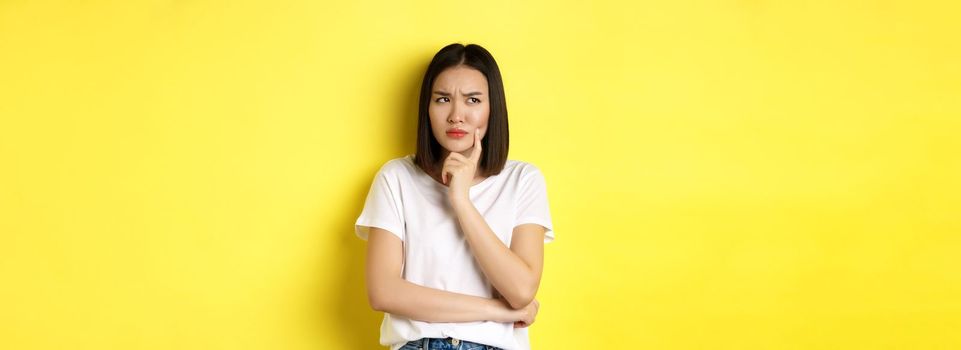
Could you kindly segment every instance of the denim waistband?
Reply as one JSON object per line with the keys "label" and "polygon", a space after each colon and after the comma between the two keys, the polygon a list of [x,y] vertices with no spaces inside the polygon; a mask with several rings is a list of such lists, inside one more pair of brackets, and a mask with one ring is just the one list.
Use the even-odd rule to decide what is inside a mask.
{"label": "denim waistband", "polygon": [[427,350],[502,350],[501,348],[479,343],[448,337],[449,338],[423,338],[406,343],[401,349],[404,350],[412,349]]}

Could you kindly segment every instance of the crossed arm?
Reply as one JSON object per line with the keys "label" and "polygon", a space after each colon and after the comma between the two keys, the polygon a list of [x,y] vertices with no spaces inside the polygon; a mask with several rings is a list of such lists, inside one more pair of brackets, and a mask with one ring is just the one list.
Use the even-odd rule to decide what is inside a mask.
{"label": "crossed arm", "polygon": [[529,308],[539,284],[543,262],[543,239],[546,229],[539,225],[529,224],[520,225],[515,228],[510,248],[506,247],[491,230],[480,214],[472,204],[468,206],[455,206],[461,226],[472,251],[485,275],[495,288],[504,298],[487,298],[445,291],[418,285],[402,279],[403,243],[397,236],[383,229],[370,227],[366,267],[366,278],[369,301],[373,309],[427,322],[463,322],[480,321],[513,322],[524,319],[525,308]]}
{"label": "crossed arm", "polygon": [[486,221],[469,199],[458,197],[452,200],[452,205],[471,251],[483,272],[494,288],[516,309],[522,308],[532,302],[536,294],[542,274],[544,239],[546,229],[542,226],[534,224],[525,224],[515,227],[509,249],[490,228]]}

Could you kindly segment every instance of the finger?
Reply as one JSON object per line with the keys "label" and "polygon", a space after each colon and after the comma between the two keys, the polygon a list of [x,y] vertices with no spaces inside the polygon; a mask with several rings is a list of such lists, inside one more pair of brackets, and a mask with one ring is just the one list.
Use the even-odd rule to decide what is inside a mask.
{"label": "finger", "polygon": [[476,128],[474,135],[474,149],[471,155],[471,160],[476,163],[480,158],[482,150],[480,132],[480,128]]}
{"label": "finger", "polygon": [[462,162],[468,160],[462,154],[454,152],[453,152],[448,156],[447,161],[458,161]]}

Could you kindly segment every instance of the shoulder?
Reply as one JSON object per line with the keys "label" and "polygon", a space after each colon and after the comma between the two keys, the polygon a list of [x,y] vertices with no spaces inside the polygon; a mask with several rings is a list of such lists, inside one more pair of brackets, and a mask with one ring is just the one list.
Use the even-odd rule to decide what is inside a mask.
{"label": "shoulder", "polygon": [[506,173],[507,177],[519,180],[526,180],[532,178],[544,178],[540,168],[532,163],[519,160],[508,159],[502,172]]}
{"label": "shoulder", "polygon": [[404,174],[410,174],[416,170],[416,166],[413,162],[412,156],[407,156],[391,159],[383,164],[378,171],[378,176],[382,176],[388,178],[396,178],[403,177]]}

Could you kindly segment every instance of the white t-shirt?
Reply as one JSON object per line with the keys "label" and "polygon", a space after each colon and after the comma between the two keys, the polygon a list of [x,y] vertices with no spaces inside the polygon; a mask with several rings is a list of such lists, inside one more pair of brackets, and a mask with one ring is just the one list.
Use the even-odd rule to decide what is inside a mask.
{"label": "white t-shirt", "polygon": [[[403,241],[404,259],[403,276],[405,280],[427,287],[458,293],[491,298],[494,290],[472,255],[447,197],[448,187],[437,182],[415,164],[413,154],[386,162],[378,171],[367,196],[365,206],[356,222],[355,231],[357,236],[366,241],[370,227],[382,228],[396,235]],[[490,176],[469,188],[469,197],[492,230],[506,246],[510,246],[513,228],[521,224],[532,223],[546,227],[545,243],[551,242],[554,238],[544,178],[539,169],[532,164],[508,159],[504,168],[498,175]],[[409,341],[426,337],[435,338],[450,337],[494,346],[510,350],[529,350],[528,328],[513,328],[513,324],[484,321],[460,323],[434,323],[418,321],[385,313],[381,328],[380,343],[396,350]]]}

